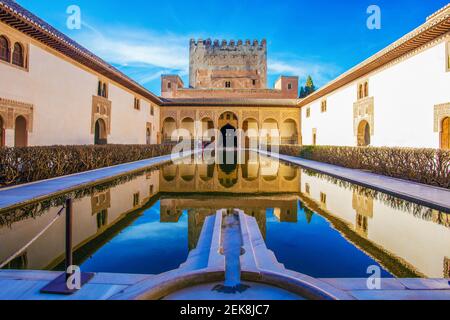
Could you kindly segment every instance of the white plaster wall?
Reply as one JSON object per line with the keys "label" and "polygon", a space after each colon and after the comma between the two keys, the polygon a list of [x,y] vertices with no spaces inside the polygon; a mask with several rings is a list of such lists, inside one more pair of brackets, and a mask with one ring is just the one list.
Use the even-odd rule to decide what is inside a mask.
{"label": "white plaster wall", "polygon": [[[335,91],[327,96],[327,112],[321,113],[321,98],[301,108],[303,144],[307,145],[312,144],[312,136],[313,128],[317,129],[317,145],[337,145],[356,146],[356,139],[353,126],[353,105],[357,100],[357,83],[363,79],[369,79],[369,96],[374,96],[374,134],[371,138],[372,146],[430,147],[439,148],[439,134],[434,132],[434,105],[450,102],[450,72],[446,72],[446,42],[443,41],[437,45],[421,52],[399,63],[373,73],[346,86]],[[306,109],[311,107],[311,116],[306,118]]]}
{"label": "white plaster wall", "polygon": [[[28,139],[29,145],[83,144],[88,144],[94,139],[90,137],[92,96],[95,93],[98,79],[95,75],[91,74],[60,58],[43,50],[31,43],[29,57],[29,72],[24,71],[6,64],[0,64],[0,96],[4,98],[34,104],[33,123],[33,130]],[[14,146],[14,134],[12,130],[8,130],[7,145]]]}

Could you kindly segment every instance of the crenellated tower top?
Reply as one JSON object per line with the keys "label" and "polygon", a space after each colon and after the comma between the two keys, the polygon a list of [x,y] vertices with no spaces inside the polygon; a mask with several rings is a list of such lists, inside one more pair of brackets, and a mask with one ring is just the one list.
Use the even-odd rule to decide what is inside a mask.
{"label": "crenellated tower top", "polygon": [[262,89],[266,88],[267,80],[267,41],[264,39],[260,41],[256,40],[223,40],[201,39],[190,39],[190,78],[189,83],[191,88],[204,89],[216,89],[220,88],[233,89]]}

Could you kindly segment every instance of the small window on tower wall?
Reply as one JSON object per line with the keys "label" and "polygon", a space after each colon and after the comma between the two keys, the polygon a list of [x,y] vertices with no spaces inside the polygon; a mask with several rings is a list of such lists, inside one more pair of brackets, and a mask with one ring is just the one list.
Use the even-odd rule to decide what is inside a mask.
{"label": "small window on tower wall", "polygon": [[154,107],[155,106],[151,105],[150,109],[150,113],[153,117],[154,113]]}
{"label": "small window on tower wall", "polygon": [[288,85],[288,90],[291,90],[292,89],[292,85],[290,82]]}
{"label": "small window on tower wall", "polygon": [[227,88],[231,88],[231,82],[230,81],[226,81],[225,83],[225,87]]}
{"label": "small window on tower wall", "polygon": [[171,87],[171,82],[168,82],[167,86],[169,90],[170,88],[171,90],[172,85]]}
{"label": "small window on tower wall", "polygon": [[252,80],[253,86],[256,86],[256,80]]}

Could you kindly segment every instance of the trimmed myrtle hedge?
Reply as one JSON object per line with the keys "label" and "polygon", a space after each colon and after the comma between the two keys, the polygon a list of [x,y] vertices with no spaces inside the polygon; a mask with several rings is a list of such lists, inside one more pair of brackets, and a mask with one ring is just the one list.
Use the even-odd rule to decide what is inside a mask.
{"label": "trimmed myrtle hedge", "polygon": [[354,169],[366,170],[375,173],[441,187],[450,189],[450,151],[435,149],[398,148],[380,147],[348,147],[326,146],[292,146],[284,145],[280,147],[280,153],[284,154],[341,166]]}
{"label": "trimmed myrtle hedge", "polygon": [[53,178],[72,174],[116,165],[142,160],[171,153],[173,145],[169,144],[161,145],[114,145],[92,146],[60,146],[38,147],[12,148],[0,148],[0,187],[8,186]]}

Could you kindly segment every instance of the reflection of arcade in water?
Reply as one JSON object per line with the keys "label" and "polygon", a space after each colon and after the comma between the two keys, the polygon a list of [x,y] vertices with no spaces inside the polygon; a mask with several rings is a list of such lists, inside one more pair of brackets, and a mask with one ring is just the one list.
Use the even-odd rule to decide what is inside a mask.
{"label": "reflection of arcade in water", "polygon": [[254,162],[248,162],[242,165],[219,165],[215,164],[169,165],[160,170],[160,183],[161,203],[160,208],[161,222],[176,223],[182,215],[183,211],[187,211],[189,219],[189,246],[191,250],[196,246],[205,218],[224,208],[237,208],[256,218],[264,238],[266,231],[266,213],[268,209],[273,209],[275,217],[280,221],[287,222],[297,222],[298,195],[300,186],[300,176],[298,168],[262,158],[256,158]]}

